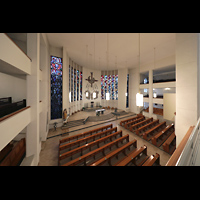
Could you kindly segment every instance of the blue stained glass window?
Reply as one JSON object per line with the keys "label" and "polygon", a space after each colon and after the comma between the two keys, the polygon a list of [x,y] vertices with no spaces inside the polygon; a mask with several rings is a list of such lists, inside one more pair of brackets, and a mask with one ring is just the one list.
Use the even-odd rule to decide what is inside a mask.
{"label": "blue stained glass window", "polygon": [[62,118],[62,58],[57,57],[53,56],[51,56],[51,119],[57,119]]}

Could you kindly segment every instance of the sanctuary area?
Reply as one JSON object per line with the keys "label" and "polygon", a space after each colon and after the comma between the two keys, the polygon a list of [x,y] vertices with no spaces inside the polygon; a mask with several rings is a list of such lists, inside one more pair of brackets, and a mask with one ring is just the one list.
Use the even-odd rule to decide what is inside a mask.
{"label": "sanctuary area", "polygon": [[0,166],[196,166],[200,165],[199,139],[200,107],[200,68],[199,61],[200,33],[195,33],[0,33],[0,148]]}

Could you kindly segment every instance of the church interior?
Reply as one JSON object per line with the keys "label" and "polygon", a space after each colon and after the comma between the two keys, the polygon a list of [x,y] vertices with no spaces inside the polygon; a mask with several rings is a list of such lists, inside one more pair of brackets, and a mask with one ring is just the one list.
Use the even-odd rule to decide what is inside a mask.
{"label": "church interior", "polygon": [[196,166],[200,165],[199,133],[200,95],[199,33],[0,33],[0,136],[0,166]]}

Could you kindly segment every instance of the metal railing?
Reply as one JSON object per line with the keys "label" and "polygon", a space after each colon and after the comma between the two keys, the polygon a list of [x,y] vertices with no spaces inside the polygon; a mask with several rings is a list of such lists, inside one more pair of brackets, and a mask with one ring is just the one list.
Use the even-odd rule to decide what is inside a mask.
{"label": "metal railing", "polygon": [[200,118],[199,118],[196,125],[193,130],[182,152],[176,164],[176,166],[191,166],[200,165],[200,154],[199,150],[200,142]]}

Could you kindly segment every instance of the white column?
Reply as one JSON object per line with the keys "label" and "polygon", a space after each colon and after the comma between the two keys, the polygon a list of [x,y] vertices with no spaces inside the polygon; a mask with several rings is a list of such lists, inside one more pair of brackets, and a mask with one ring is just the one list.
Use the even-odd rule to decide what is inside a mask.
{"label": "white column", "polygon": [[153,111],[153,71],[151,68],[149,71],[149,117],[152,117]]}
{"label": "white column", "polygon": [[38,165],[39,159],[40,146],[39,131],[39,67],[40,59],[39,61],[40,51],[40,33],[28,33],[27,36],[27,55],[32,59],[31,74],[32,75],[27,75],[27,106],[31,106],[31,121],[29,125],[27,126],[26,145],[26,157],[33,155],[34,155],[34,158],[33,165]]}
{"label": "white column", "polygon": [[198,63],[199,55],[199,34],[195,33],[181,33],[176,35],[176,122],[175,126],[176,140],[177,147],[186,133],[190,126],[195,125],[197,121],[198,111],[198,81],[199,77],[198,76],[198,67],[199,61]]}

